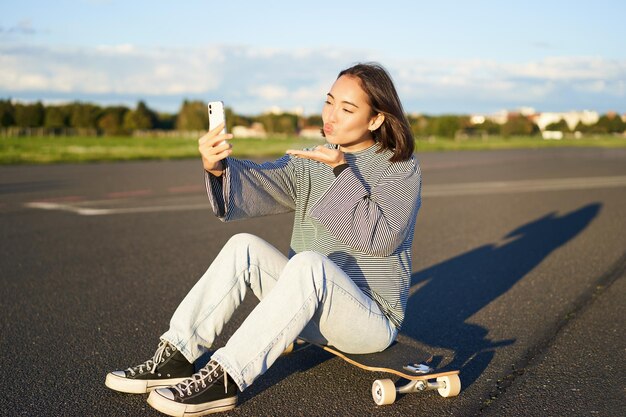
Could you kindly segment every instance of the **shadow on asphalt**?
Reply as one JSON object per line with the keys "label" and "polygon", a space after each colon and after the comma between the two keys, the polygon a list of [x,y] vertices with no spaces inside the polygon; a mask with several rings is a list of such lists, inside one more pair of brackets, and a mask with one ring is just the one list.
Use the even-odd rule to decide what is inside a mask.
{"label": "shadow on asphalt", "polygon": [[[252,385],[242,392],[239,393],[238,400],[238,407],[241,407],[245,402],[266,390],[275,386],[282,381],[294,374],[306,372],[308,370],[316,367],[322,363],[336,356],[318,348],[308,345],[294,353],[290,354],[276,361],[263,376],[254,381]],[[198,370],[207,364],[213,352],[212,351],[204,353],[195,363],[195,368]]]}
{"label": "shadow on asphalt", "polygon": [[[459,369],[463,387],[467,388],[479,377],[493,359],[497,348],[515,343],[515,339],[496,341],[490,340],[487,336],[489,329],[465,321],[507,291],[548,256],[554,250],[566,243],[587,227],[600,211],[601,204],[594,203],[560,216],[553,212],[511,231],[501,242],[485,245],[413,274],[411,286],[419,289],[409,297],[402,335],[433,347],[449,349],[454,352],[453,361],[444,365],[446,369]],[[295,373],[304,372],[317,366],[334,356],[319,349],[307,349],[297,355],[299,360],[278,360],[263,377],[258,379],[251,387],[240,394],[240,405]],[[196,361],[196,369],[202,368],[208,361],[213,352],[208,352]],[[431,365],[436,367],[443,358],[435,356]]]}
{"label": "shadow on asphalt", "polygon": [[547,257],[553,251],[566,243],[587,227],[600,211],[602,204],[594,203],[563,215],[552,212],[515,229],[505,236],[502,242],[485,245],[413,274],[411,286],[417,290],[409,297],[402,334],[415,340],[433,347],[448,349],[454,351],[454,358],[445,368],[461,370],[462,386],[468,387],[481,375],[493,358],[498,347],[513,344],[515,340],[492,341],[487,336],[489,329],[467,322],[469,318],[507,291]]}

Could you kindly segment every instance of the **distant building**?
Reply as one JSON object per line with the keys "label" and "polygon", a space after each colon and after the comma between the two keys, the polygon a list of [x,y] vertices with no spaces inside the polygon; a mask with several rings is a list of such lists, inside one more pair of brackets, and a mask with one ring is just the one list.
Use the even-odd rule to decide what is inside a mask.
{"label": "distant building", "polygon": [[470,123],[473,125],[482,124],[486,121],[486,117],[483,115],[471,115],[470,118]]}
{"label": "distant building", "polygon": [[299,136],[305,138],[318,139],[322,140],[323,138],[320,127],[310,126],[308,127],[302,128],[299,132]]}
{"label": "distant building", "polygon": [[541,132],[542,136],[543,139],[550,140],[560,140],[564,137],[563,132],[559,131],[551,131],[545,130]]}
{"label": "distant building", "polygon": [[264,127],[262,123],[254,122],[250,127],[242,126],[237,125],[232,128],[232,133],[235,137],[244,138],[266,138],[267,134]]}
{"label": "distant building", "polygon": [[[582,111],[558,112],[549,112],[537,113],[533,107],[523,107],[515,111],[502,110],[489,115],[474,115],[470,116],[470,122],[475,125],[483,123],[488,120],[498,124],[503,124],[507,122],[510,117],[519,116],[525,117],[534,122],[543,133],[548,125],[564,120],[568,126],[570,130],[574,131],[579,122],[588,125],[592,125],[598,122],[599,116],[598,112],[586,110]],[[556,138],[550,137],[550,139],[558,139]]]}
{"label": "distant building", "polygon": [[542,132],[545,130],[547,126],[553,123],[557,123],[564,119],[570,130],[575,130],[576,126],[580,123],[587,125],[593,125],[599,120],[599,116],[598,112],[585,110],[583,111],[574,111],[558,113],[554,112],[550,112],[540,113],[535,117],[534,121]]}
{"label": "distant building", "polygon": [[506,110],[501,110],[497,112],[487,115],[482,115],[478,114],[470,116],[470,123],[474,125],[482,124],[486,121],[490,121],[494,123],[502,125],[506,123],[509,117],[510,113]]}

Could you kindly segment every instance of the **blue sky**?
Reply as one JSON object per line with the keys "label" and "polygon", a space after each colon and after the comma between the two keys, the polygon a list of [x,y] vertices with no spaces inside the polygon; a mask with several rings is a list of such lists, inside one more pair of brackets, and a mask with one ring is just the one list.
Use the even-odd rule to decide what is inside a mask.
{"label": "blue sky", "polygon": [[165,111],[176,111],[185,98],[207,101],[220,98],[240,113],[257,114],[275,105],[287,110],[301,108],[307,113],[317,113],[338,71],[358,61],[378,61],[387,67],[395,81],[407,112],[436,113],[486,113],[529,105],[540,111],[594,110],[626,112],[626,1],[601,1],[590,3],[543,0],[518,2],[490,1],[324,1],[310,2],[282,1],[170,1],[62,0],[51,2],[30,0],[4,1],[0,5],[0,97],[24,100],[40,99],[50,103],[77,100],[134,106],[141,98],[151,107]]}

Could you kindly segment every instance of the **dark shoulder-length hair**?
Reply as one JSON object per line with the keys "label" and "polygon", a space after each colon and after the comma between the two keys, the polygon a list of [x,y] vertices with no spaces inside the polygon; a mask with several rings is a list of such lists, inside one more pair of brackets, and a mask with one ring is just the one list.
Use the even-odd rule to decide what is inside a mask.
{"label": "dark shoulder-length hair", "polygon": [[409,123],[406,117],[396,89],[390,76],[383,66],[377,63],[359,63],[340,72],[337,78],[344,75],[356,77],[368,97],[372,111],[372,116],[380,113],[384,115],[384,121],[380,127],[372,132],[375,141],[379,143],[380,151],[387,150],[393,151],[393,155],[390,159],[391,163],[410,159],[414,151],[414,140]]}

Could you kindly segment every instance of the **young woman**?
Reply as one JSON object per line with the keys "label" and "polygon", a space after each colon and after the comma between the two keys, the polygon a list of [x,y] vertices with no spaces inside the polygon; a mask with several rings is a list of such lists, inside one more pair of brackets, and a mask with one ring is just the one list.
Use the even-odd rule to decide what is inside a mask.
{"label": "young woman", "polygon": [[[260,164],[231,158],[230,134],[220,134],[222,126],[215,127],[199,140],[207,191],[214,213],[223,221],[295,211],[290,254],[286,256],[260,238],[247,234],[239,234],[232,237],[178,307],[153,357],[142,364],[106,375],[106,385],[113,390],[134,393],[150,393],[148,403],[163,413],[174,416],[192,415],[197,416],[235,408],[238,392],[245,389],[264,373],[296,338],[329,345],[349,353],[369,353],[383,350],[393,342],[403,322],[411,271],[411,248],[416,216],[420,206],[421,174],[413,153],[414,141],[393,83],[387,72],[378,64],[358,64],[341,72],[327,95],[322,114],[327,144],[308,150],[288,150],[286,155],[274,162]],[[261,300],[223,348],[216,350],[207,365],[195,374],[193,362],[206,351],[250,290]]]}

